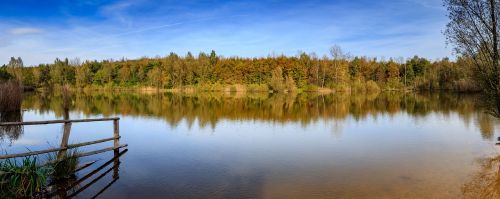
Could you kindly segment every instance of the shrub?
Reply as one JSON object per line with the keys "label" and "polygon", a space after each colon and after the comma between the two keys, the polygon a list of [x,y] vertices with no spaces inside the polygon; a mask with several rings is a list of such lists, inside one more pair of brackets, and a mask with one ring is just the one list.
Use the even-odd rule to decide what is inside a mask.
{"label": "shrub", "polygon": [[11,74],[7,72],[6,67],[0,67],[0,81],[4,81],[8,80],[12,78],[12,75]]}
{"label": "shrub", "polygon": [[373,93],[380,92],[380,88],[377,84],[377,83],[371,80],[370,80],[367,82],[366,83],[365,89],[366,87],[366,92]]}
{"label": "shrub", "polygon": [[350,92],[351,89],[350,89],[349,85],[342,83],[341,84],[337,84],[334,89],[335,89],[336,92]]}
{"label": "shrub", "polygon": [[389,90],[397,90],[403,88],[403,85],[399,80],[395,79],[392,79],[388,80],[388,81],[386,85],[386,89]]}
{"label": "shrub", "polygon": [[230,92],[237,92],[237,89],[234,85],[230,87]]}
{"label": "shrub", "polygon": [[366,85],[364,84],[360,81],[354,81],[351,85],[353,91],[356,92],[364,92],[366,89]]}
{"label": "shrub", "polygon": [[317,86],[313,84],[308,84],[304,89],[305,92],[317,92],[319,90],[318,86]]}
{"label": "shrub", "polygon": [[247,86],[247,91],[250,92],[268,92],[269,90],[268,86],[265,84],[251,84]]}

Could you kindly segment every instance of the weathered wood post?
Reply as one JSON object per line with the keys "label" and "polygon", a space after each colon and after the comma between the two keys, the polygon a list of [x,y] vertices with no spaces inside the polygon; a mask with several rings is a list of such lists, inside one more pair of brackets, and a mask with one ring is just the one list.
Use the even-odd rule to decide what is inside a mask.
{"label": "weathered wood post", "polygon": [[58,154],[58,160],[62,160],[65,156],[67,150],[68,144],[71,128],[72,123],[70,122],[64,122],[63,133],[63,135],[61,143],[61,149]]}
{"label": "weathered wood post", "polygon": [[113,120],[114,134],[114,156],[115,158],[113,168],[113,179],[117,179],[119,176],[119,168],[120,162],[118,157],[120,156],[119,153],[119,145],[120,147],[119,140],[120,137],[119,132],[119,118],[117,118]]}
{"label": "weathered wood post", "polygon": [[120,145],[119,142],[120,135],[119,134],[119,118],[115,118],[116,119],[113,119],[114,135],[114,147],[116,150],[119,146]]}

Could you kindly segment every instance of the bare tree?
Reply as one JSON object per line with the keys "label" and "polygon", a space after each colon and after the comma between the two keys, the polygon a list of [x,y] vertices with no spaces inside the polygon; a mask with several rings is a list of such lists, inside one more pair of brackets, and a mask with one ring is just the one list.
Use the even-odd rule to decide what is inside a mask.
{"label": "bare tree", "polygon": [[340,60],[345,59],[346,56],[339,45],[333,45],[329,50],[333,60],[333,66],[335,70],[334,78],[336,83],[340,82],[339,81],[339,74],[340,64]]}
{"label": "bare tree", "polygon": [[71,66],[78,67],[76,66],[81,66],[81,62],[82,63],[80,58],[76,57],[76,58],[69,60],[69,65]]}
{"label": "bare tree", "polygon": [[495,117],[500,117],[500,81],[499,64],[500,58],[499,54],[498,21],[500,6],[499,0],[444,0],[444,4],[447,8],[450,21],[447,25],[445,33],[449,42],[455,45],[455,49],[458,54],[470,59],[475,67],[474,73],[477,81],[483,90],[488,96],[487,99],[491,102],[490,111]]}

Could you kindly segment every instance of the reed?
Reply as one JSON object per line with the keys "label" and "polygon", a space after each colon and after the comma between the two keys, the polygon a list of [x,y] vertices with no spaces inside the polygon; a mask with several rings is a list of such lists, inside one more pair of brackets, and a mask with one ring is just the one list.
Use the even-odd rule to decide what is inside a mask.
{"label": "reed", "polygon": [[45,188],[49,171],[48,167],[41,166],[37,164],[37,158],[34,156],[24,157],[20,162],[15,159],[8,159],[0,162],[0,198],[33,198]]}
{"label": "reed", "polygon": [[0,113],[3,112],[17,111],[21,109],[22,93],[21,87],[19,83],[17,81],[13,80],[9,80],[2,83],[0,83]]}
{"label": "reed", "polygon": [[70,149],[65,152],[62,158],[58,158],[58,153],[54,152],[55,153],[49,153],[47,159],[49,163],[48,165],[51,169],[50,176],[52,181],[57,181],[70,178],[75,177],[75,170],[77,169],[79,162],[78,154],[79,156],[80,152],[76,149]]}

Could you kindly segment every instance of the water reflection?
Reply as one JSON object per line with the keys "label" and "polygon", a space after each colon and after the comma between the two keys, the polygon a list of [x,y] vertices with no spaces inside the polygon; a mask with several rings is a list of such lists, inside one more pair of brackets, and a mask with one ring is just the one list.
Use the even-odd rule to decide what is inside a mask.
{"label": "water reflection", "polygon": [[[22,135],[24,127],[20,125],[10,125],[8,126],[0,126],[0,140],[6,140],[4,139],[11,140],[16,140]],[[21,110],[18,111],[0,112],[0,122],[19,122],[23,120],[22,114]]]}
{"label": "water reflection", "polygon": [[[112,173],[112,177],[111,181],[101,188],[96,193],[88,194],[84,197],[91,195],[93,196],[87,198],[96,198],[103,193],[116,182],[119,178],[120,163],[121,163],[119,158],[128,151],[128,149],[122,150],[124,151],[115,150],[112,158],[104,163],[98,167],[90,171],[81,177],[73,176],[70,178],[63,180],[59,180],[55,182],[51,186],[52,191],[51,191],[44,197],[51,198],[56,198],[65,199],[74,198],[87,189],[103,179],[108,174]],[[87,167],[91,168],[90,165],[97,163],[94,161],[76,170],[76,172],[85,171]],[[84,182],[88,180],[91,180],[85,184]]]}
{"label": "water reflection", "polygon": [[67,116],[68,110],[83,114],[88,117],[99,115],[109,116],[117,114],[127,116],[136,116],[162,118],[172,126],[175,126],[185,119],[191,127],[197,119],[201,127],[209,126],[213,128],[222,120],[254,120],[278,123],[300,122],[304,127],[321,119],[332,119],[336,121],[342,121],[350,117],[358,121],[371,117],[376,117],[382,115],[394,116],[401,113],[407,114],[417,119],[435,113],[439,113],[446,117],[456,113],[464,123],[474,122],[480,129],[485,139],[492,139],[496,119],[483,113],[480,102],[480,96],[442,93],[425,94],[392,92],[369,94],[337,94],[323,95],[311,93],[306,93],[295,95],[276,95],[265,93],[237,94],[221,93],[183,94],[162,93],[158,94],[128,93],[96,92],[89,93],[81,92],[74,92],[69,96],[62,94],[37,94],[27,95],[22,103],[24,108],[36,110],[42,113],[54,112],[57,117],[63,118]]}
{"label": "water reflection", "polygon": [[[179,94],[166,93],[156,94],[100,92],[96,93],[74,92],[70,95],[39,93],[26,96],[23,103],[26,118],[64,118],[68,111],[72,117],[84,117],[119,116],[123,130],[120,134],[133,150],[125,157],[119,181],[100,196],[105,198],[324,198],[478,198],[492,190],[495,177],[500,162],[494,158],[489,162],[477,164],[476,160],[494,156],[491,151],[495,145],[492,139],[497,136],[499,120],[483,113],[480,102],[481,96],[439,93],[424,93],[336,94],[324,95],[308,93],[292,95],[225,93]],[[107,127],[94,124],[76,129],[74,140],[87,140],[97,136]],[[91,188],[90,193],[81,193],[86,199],[100,192]],[[94,176],[111,173],[109,166]],[[52,133],[38,136],[33,138],[44,140]],[[103,183],[98,183],[100,187],[105,187]]]}

